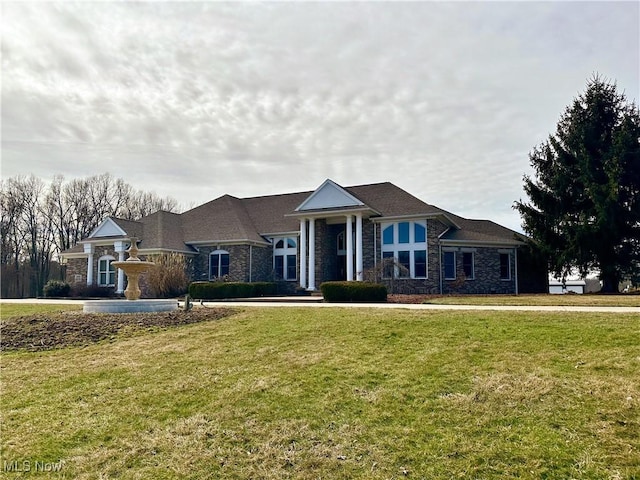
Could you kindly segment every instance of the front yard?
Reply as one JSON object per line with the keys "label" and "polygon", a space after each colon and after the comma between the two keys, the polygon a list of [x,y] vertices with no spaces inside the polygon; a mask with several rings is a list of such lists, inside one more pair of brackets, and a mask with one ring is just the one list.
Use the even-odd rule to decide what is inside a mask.
{"label": "front yard", "polygon": [[[257,306],[192,324],[122,329],[96,342],[37,352],[21,350],[2,353],[1,401],[2,425],[1,446],[3,477],[32,478],[36,465],[44,465],[37,478],[271,479],[508,478],[640,479],[640,314],[421,311],[331,308],[261,308]],[[21,310],[2,310],[3,322]],[[46,315],[51,306],[29,314]],[[19,471],[26,464],[32,471]]]}

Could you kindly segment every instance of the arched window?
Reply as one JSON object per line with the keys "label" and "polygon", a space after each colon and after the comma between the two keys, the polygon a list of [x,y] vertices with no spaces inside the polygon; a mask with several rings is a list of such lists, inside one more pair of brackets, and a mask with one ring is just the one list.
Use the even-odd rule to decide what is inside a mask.
{"label": "arched window", "polygon": [[111,264],[115,260],[114,256],[106,255],[98,258],[98,286],[115,286],[115,267]]}
{"label": "arched window", "polygon": [[297,244],[295,238],[287,237],[285,238],[274,238],[273,263],[275,275],[277,279],[293,281],[297,279]]}
{"label": "arched window", "polygon": [[229,274],[230,257],[229,252],[222,250],[216,250],[211,252],[209,260],[209,278],[214,279],[221,278]]}
{"label": "arched window", "polygon": [[384,276],[389,277],[394,276],[416,278],[427,278],[428,274],[427,265],[426,221],[420,220],[383,224],[381,228],[382,242],[382,259],[387,261]]}

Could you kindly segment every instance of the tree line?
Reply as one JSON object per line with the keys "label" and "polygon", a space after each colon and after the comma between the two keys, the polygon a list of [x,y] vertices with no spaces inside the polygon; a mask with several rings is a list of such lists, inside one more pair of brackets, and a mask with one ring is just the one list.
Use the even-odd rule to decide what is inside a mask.
{"label": "tree line", "polygon": [[134,189],[131,185],[107,173],[68,180],[58,174],[49,185],[33,175],[11,177],[0,181],[0,205],[1,209],[0,228],[0,260],[1,272],[0,297],[5,298],[31,297],[41,295],[43,287],[50,279],[64,279],[64,268],[57,262],[59,253],[74,246],[94,230],[105,217],[112,216],[129,220],[135,220],[159,210],[177,212],[179,208],[177,201],[170,197],[160,197],[154,193]]}

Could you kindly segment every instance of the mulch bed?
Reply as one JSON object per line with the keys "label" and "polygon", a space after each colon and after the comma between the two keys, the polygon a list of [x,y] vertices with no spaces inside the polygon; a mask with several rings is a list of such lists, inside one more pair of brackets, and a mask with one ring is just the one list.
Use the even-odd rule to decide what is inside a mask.
{"label": "mulch bed", "polygon": [[124,314],[88,313],[74,311],[7,318],[2,322],[0,346],[1,351],[19,350],[40,351],[75,346],[89,345],[107,339],[113,339],[124,330],[128,332],[144,330],[151,330],[220,319],[235,314],[236,309],[222,308],[200,308],[187,311],[179,310],[167,312]]}
{"label": "mulch bed", "polygon": [[407,294],[388,294],[387,299],[388,303],[414,304],[420,304],[425,302],[429,298],[433,298],[433,295]]}

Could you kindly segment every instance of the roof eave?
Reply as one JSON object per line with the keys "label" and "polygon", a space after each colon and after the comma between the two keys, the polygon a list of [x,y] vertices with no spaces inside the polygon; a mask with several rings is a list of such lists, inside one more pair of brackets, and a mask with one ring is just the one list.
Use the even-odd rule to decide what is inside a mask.
{"label": "roof eave", "polygon": [[445,225],[459,229],[461,228],[449,217],[443,213],[420,213],[416,214],[404,215],[387,216],[383,216],[377,217],[372,219],[372,221],[378,223],[398,221],[404,220],[421,219],[438,219],[442,221]]}
{"label": "roof eave", "polygon": [[196,247],[198,246],[215,245],[237,245],[241,244],[252,245],[268,246],[271,244],[266,241],[261,241],[244,238],[245,239],[232,239],[222,240],[218,239],[204,240],[199,240],[185,241],[185,244]]}
{"label": "roof eave", "polygon": [[327,209],[321,209],[302,211],[287,214],[283,215],[286,217],[303,218],[324,218],[334,216],[342,216],[355,213],[369,213],[373,215],[379,215],[381,214],[374,209],[365,205],[366,206],[348,207],[343,207]]}
{"label": "roof eave", "polygon": [[515,240],[494,241],[472,240],[456,240],[440,239],[440,244],[443,246],[485,246],[498,247],[502,246],[507,247],[517,247],[525,245],[526,243]]}

